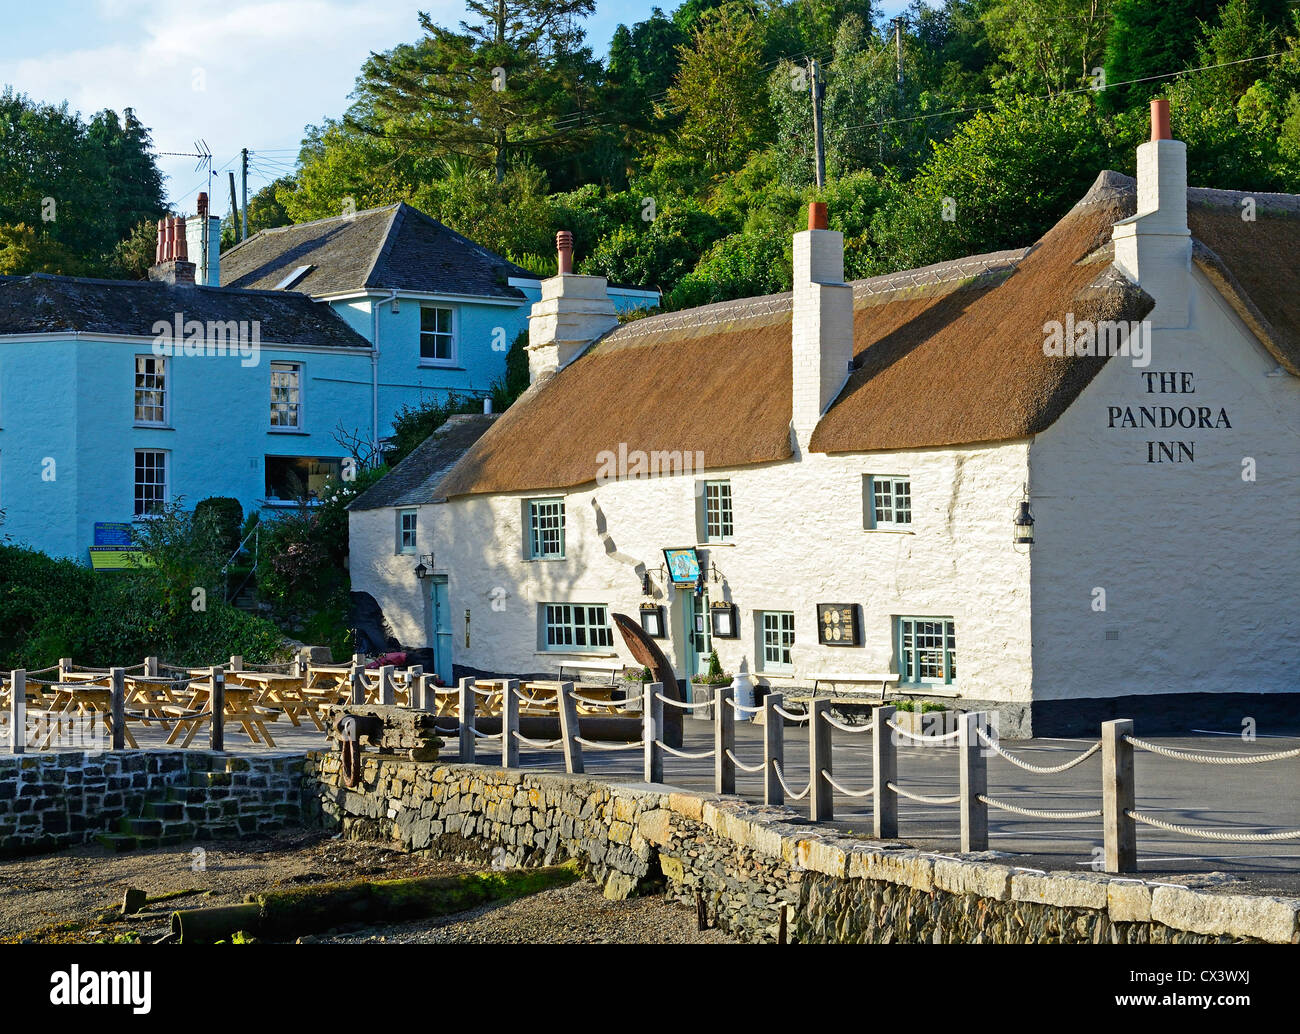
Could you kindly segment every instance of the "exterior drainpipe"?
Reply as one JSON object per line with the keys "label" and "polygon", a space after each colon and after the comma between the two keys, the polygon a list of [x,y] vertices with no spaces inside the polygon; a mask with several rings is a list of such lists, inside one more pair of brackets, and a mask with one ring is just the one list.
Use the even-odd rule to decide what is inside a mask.
{"label": "exterior drainpipe", "polygon": [[[372,448],[377,451],[379,439],[378,429],[379,425],[379,414],[378,391],[380,333],[379,305],[374,305],[372,309],[372,352],[371,361],[372,383]],[[397,296],[397,289],[391,289],[387,302],[390,306]]]}

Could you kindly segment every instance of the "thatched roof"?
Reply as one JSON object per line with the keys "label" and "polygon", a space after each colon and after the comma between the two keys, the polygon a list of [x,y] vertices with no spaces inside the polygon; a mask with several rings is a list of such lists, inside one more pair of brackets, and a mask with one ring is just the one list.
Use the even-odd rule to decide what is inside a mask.
{"label": "thatched roof", "polygon": [[393,507],[409,507],[444,501],[438,490],[439,483],[470,446],[482,436],[497,417],[486,414],[456,414],[451,416],[385,476],[353,500],[347,508],[353,512]]}
{"label": "thatched roof", "polygon": [[[1110,265],[1112,225],[1136,210],[1135,182],[1127,176],[1104,171],[1081,201],[1032,248],[980,256],[854,283],[855,370],[811,437],[811,450],[834,453],[946,446],[1027,438],[1052,425],[1108,360],[1104,357],[1049,358],[1043,355],[1044,323],[1053,320],[1142,320],[1154,301]],[[653,317],[617,327],[564,369],[532,386],[464,456],[437,490],[441,496],[571,488],[596,480],[602,450],[699,452],[706,470],[780,461],[791,457],[791,294],[722,303]],[[1196,259],[1282,364],[1294,373],[1300,350],[1300,295],[1297,291],[1300,198],[1257,194],[1257,223],[1241,224],[1240,193],[1189,190]]]}

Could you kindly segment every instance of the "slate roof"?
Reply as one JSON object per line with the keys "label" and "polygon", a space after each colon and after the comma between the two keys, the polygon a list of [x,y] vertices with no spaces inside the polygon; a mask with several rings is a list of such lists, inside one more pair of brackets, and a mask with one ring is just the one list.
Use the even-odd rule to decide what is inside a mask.
{"label": "slate roof", "polygon": [[170,285],[155,281],[102,280],[37,274],[0,280],[0,335],[69,332],[153,337],[156,321],[172,323],[179,312],[185,321],[258,321],[261,342],[269,343],[369,349],[369,342],[355,331],[327,304],[293,292],[247,291],[189,285]]}
{"label": "slate roof", "polygon": [[461,414],[452,416],[403,460],[386,476],[355,499],[349,506],[348,510],[372,510],[386,507],[415,506],[444,500],[438,491],[439,483],[461,457],[493,423],[497,415]]}
{"label": "slate roof", "polygon": [[313,222],[262,230],[220,256],[222,286],[273,289],[302,265],[311,267],[305,276],[293,283],[289,289],[316,297],[366,289],[378,289],[518,299],[526,298],[522,291],[507,284],[508,277],[537,279],[536,275],[512,263],[403,202],[388,206]]}

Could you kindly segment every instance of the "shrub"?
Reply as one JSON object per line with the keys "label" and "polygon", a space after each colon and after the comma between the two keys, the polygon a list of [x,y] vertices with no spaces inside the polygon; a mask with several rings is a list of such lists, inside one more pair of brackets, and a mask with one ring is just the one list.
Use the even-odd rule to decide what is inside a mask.
{"label": "shrub", "polygon": [[211,520],[217,537],[217,542],[224,559],[229,559],[242,541],[241,527],[244,520],[243,507],[237,499],[228,497],[209,497],[197,503],[194,510],[195,521]]}

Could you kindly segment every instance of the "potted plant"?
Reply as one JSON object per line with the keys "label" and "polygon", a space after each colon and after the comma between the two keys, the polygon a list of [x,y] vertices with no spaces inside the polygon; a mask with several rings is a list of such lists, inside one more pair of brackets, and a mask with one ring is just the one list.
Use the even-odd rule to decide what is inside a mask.
{"label": "potted plant", "polygon": [[943,703],[936,701],[923,701],[909,699],[892,702],[895,709],[894,723],[900,728],[914,735],[937,736],[948,734],[956,730],[958,712]]}
{"label": "potted plant", "polygon": [[714,691],[714,687],[731,684],[733,676],[723,671],[716,650],[712,649],[709,655],[707,668],[705,672],[692,676],[692,700],[711,699]]}

